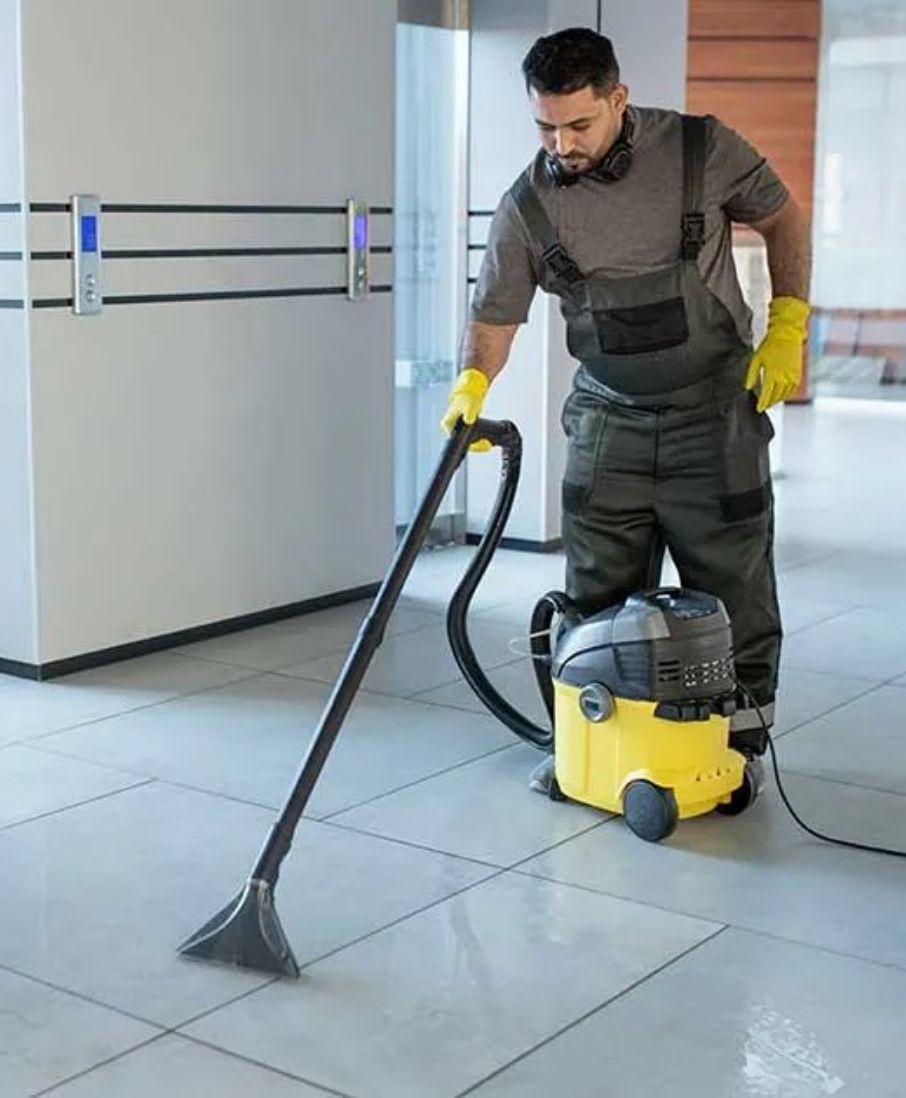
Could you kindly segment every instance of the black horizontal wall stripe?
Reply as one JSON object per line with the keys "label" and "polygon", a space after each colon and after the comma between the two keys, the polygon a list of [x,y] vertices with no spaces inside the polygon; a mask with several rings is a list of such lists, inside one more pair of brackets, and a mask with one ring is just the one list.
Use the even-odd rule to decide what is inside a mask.
{"label": "black horizontal wall stripe", "polygon": [[23,257],[22,252],[12,251],[0,251],[0,261],[21,261]]}
{"label": "black horizontal wall stripe", "polygon": [[22,300],[16,299],[0,299],[0,310],[19,310],[24,309],[26,303]]}
{"label": "black horizontal wall stripe", "polygon": [[496,211],[492,210],[470,210],[468,216],[471,217],[492,217]]}
{"label": "black horizontal wall stripe", "polygon": [[0,203],[0,213],[18,213],[22,212],[22,207],[20,203]]}
{"label": "black horizontal wall stripe", "polygon": [[[287,205],[176,204],[154,203],[102,203],[102,213],[220,214],[239,214],[346,215],[346,206]],[[70,203],[32,202],[29,208],[32,213],[65,213],[70,211]],[[393,214],[392,207],[376,206],[369,209],[371,213],[377,215]]]}
{"label": "black horizontal wall stripe", "polygon": [[[348,250],[345,246],[312,246],[307,247],[191,248],[157,249],[102,249],[102,258],[106,260],[125,260],[171,258],[269,257],[298,256],[346,255]],[[36,251],[31,253],[32,260],[39,261],[72,260],[72,251]],[[379,245],[368,249],[372,255],[392,254],[392,246]]]}
{"label": "black horizontal wall stripe", "polygon": [[[345,296],[348,290],[345,286],[309,287],[261,290],[201,291],[197,292],[133,295],[112,295],[104,297],[104,306],[201,302],[213,301],[264,299],[315,296]],[[72,298],[47,298],[34,300],[31,305],[35,309],[72,308]],[[370,293],[379,294],[393,292],[390,284],[372,285]]]}

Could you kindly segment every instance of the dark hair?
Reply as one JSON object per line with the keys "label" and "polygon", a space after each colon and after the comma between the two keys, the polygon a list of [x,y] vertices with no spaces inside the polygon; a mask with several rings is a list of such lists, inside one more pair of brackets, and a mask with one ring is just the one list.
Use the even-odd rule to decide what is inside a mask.
{"label": "dark hair", "polygon": [[527,90],[533,89],[542,94],[569,94],[591,85],[599,95],[605,94],[620,80],[620,71],[611,40],[587,28],[571,28],[537,39],[523,60],[522,67]]}

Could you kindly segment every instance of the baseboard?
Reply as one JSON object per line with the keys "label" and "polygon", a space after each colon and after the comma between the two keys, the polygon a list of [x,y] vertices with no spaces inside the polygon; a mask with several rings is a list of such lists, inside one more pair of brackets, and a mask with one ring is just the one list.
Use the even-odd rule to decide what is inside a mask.
{"label": "baseboard", "polygon": [[374,596],[380,587],[379,582],[354,588],[185,629],[41,664],[34,664],[0,657],[0,673],[21,678],[42,681],[154,653],[294,617],[301,616]]}
{"label": "baseboard", "polygon": [[[554,538],[544,542],[529,539],[503,537],[500,543],[500,548],[532,553],[546,554],[560,551],[563,547],[562,538]],[[468,533],[465,540],[467,544],[476,545],[481,541],[481,535]]]}

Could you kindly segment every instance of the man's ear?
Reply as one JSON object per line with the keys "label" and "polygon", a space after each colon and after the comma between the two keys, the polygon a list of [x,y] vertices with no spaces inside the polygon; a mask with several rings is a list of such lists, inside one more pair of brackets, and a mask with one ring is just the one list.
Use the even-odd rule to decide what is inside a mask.
{"label": "man's ear", "polygon": [[625,109],[628,102],[629,94],[629,89],[625,84],[619,83],[614,88],[611,94],[611,102],[614,108],[618,113],[622,113]]}

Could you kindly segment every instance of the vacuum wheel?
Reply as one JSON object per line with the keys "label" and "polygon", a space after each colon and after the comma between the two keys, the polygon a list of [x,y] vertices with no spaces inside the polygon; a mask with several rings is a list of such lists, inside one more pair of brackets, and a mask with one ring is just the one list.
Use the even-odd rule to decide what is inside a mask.
{"label": "vacuum wheel", "polygon": [[671,835],[676,828],[679,816],[676,800],[672,790],[663,788],[642,779],[631,783],[625,791],[623,799],[623,815],[628,826],[633,833],[644,840],[651,842],[657,842]]}
{"label": "vacuum wheel", "polygon": [[716,805],[716,812],[728,816],[735,816],[741,814],[754,804],[761,793],[765,783],[765,773],[762,761],[758,758],[753,758],[746,761],[743,773],[743,782],[733,793],[728,803]]}

